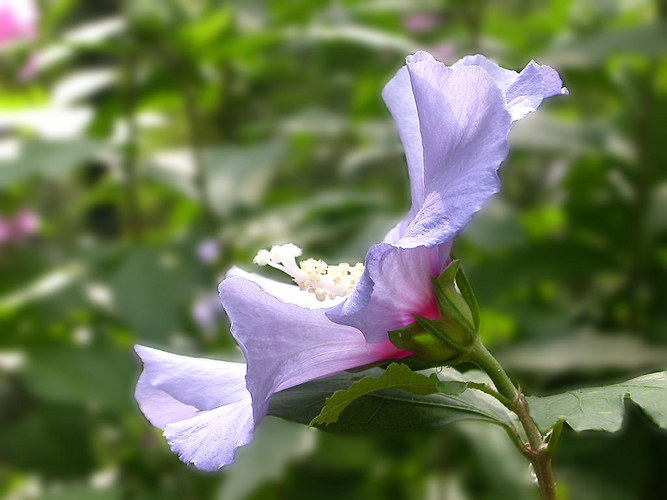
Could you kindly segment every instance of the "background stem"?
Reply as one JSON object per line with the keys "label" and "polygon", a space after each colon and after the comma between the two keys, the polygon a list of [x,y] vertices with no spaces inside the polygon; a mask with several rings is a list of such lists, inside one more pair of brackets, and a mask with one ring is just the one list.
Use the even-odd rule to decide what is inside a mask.
{"label": "background stem", "polygon": [[131,32],[127,32],[126,45],[122,53],[121,79],[124,113],[124,118],[127,128],[127,137],[123,146],[122,166],[124,175],[124,179],[126,214],[126,227],[134,240],[140,240],[142,223],[139,208],[137,160],[138,156],[138,130],[136,122],[136,57]]}

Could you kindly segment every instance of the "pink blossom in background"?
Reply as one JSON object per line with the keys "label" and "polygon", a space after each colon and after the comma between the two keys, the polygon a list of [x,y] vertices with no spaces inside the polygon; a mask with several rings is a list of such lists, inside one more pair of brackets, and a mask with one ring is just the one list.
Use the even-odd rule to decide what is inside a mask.
{"label": "pink blossom in background", "polygon": [[28,82],[34,79],[37,75],[40,69],[40,65],[39,60],[36,54],[32,54],[27,61],[20,70],[18,75],[20,82]]}
{"label": "pink blossom in background", "polygon": [[446,62],[454,61],[456,58],[456,47],[453,43],[443,42],[431,47],[430,51],[433,56],[437,59],[441,61]]}
{"label": "pink blossom in background", "polygon": [[39,228],[39,224],[40,224],[38,216],[30,210],[25,209],[16,214],[11,224],[11,235],[15,241],[19,242],[24,241],[36,233]]}
{"label": "pink blossom in background", "polygon": [[32,39],[36,34],[39,15],[37,8],[33,0],[0,0],[0,47],[22,39]]}
{"label": "pink blossom in background", "polygon": [[1,217],[0,218],[0,247],[10,242],[12,237],[11,225],[9,221]]}
{"label": "pink blossom in background", "polygon": [[422,33],[430,31],[438,27],[441,23],[441,18],[440,14],[433,12],[424,12],[420,13],[409,14],[402,19],[406,30],[412,33]]}

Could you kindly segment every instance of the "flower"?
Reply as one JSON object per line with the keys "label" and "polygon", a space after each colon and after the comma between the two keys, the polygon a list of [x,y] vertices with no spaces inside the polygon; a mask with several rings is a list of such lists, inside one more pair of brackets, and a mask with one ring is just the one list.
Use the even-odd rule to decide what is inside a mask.
{"label": "flower", "polygon": [[0,247],[6,244],[11,242],[12,238],[12,227],[11,222],[1,217],[0,218]]}
{"label": "flower", "polygon": [[40,224],[39,217],[32,211],[25,209],[16,214],[12,223],[12,234],[16,242],[20,242],[24,241],[34,235],[38,231]]}
{"label": "flower", "polygon": [[16,41],[23,39],[31,39],[35,36],[38,19],[38,11],[35,4],[32,0],[0,0],[0,46],[4,46]]}
{"label": "flower", "polygon": [[258,252],[254,263],[273,267],[290,275],[297,286],[281,283],[233,267],[219,286],[220,298],[232,324],[231,330],[246,359],[246,364],[182,357],[139,346],[135,349],[145,364],[135,395],[145,416],[163,431],[171,448],[183,460],[205,470],[215,470],[232,462],[237,448],[251,441],[254,429],[266,414],[272,394],[324,376],[386,360],[404,358],[412,354],[393,345],[387,332],[413,323],[416,315],[434,319],[440,315],[432,281],[448,263],[452,241],[499,186],[497,169],[508,153],[507,136],[513,122],[535,110],[545,97],[566,92],[554,69],[531,62],[521,73],[505,70],[482,56],[466,57],[449,68],[428,54],[418,51],[386,86],[382,95],[396,123],[406,154],[411,185],[412,205],[409,214],[366,254],[365,265],[331,264],[309,258],[296,263],[302,249],[290,243]]}
{"label": "flower", "polygon": [[437,12],[421,12],[419,13],[414,13],[407,15],[403,18],[403,23],[406,30],[412,33],[419,34],[432,31],[440,25],[442,20],[441,15]]}
{"label": "flower", "polygon": [[40,224],[39,217],[32,211],[25,209],[20,211],[12,218],[6,218],[0,217],[0,246],[12,244],[19,244],[26,241],[38,231]]}
{"label": "flower", "polygon": [[512,123],[536,109],[545,97],[568,93],[554,69],[531,62],[519,73],[505,69],[481,55],[468,56],[449,67],[437,61],[428,53],[419,52],[407,58],[407,63],[385,87],[383,97],[397,125],[406,154],[411,185],[412,207],[407,216],[386,235],[384,242],[372,247],[367,254],[364,275],[352,294],[328,313],[330,320],[359,328],[369,342],[382,342],[389,331],[401,328],[414,321],[415,313],[430,318],[437,316],[437,304],[430,277],[439,275],[446,264],[453,240],[489,198],[499,190],[498,168],[508,153],[507,137]]}
{"label": "flower", "polygon": [[200,329],[210,333],[214,331],[217,327],[221,318],[224,317],[224,311],[217,295],[215,294],[210,294],[197,298],[193,304],[191,310],[191,317]]}
{"label": "flower", "polygon": [[202,263],[209,264],[213,263],[219,259],[220,255],[220,246],[218,242],[214,239],[206,239],[199,243],[196,249],[196,253],[198,258]]}

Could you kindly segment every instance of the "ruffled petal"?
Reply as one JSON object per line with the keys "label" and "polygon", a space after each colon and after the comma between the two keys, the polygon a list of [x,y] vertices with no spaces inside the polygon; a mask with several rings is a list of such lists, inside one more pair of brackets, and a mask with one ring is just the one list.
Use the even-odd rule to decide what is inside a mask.
{"label": "ruffled petal", "polygon": [[171,448],[181,460],[203,470],[216,470],[233,462],[236,450],[252,440],[254,427],[264,415],[253,415],[251,397],[245,385],[246,364],[187,357],[168,353],[137,345],[135,349],[144,363],[144,369],[137,385],[135,396],[143,413],[152,424],[161,429]]}
{"label": "ruffled petal", "polygon": [[368,344],[358,329],[334,323],[327,318],[324,309],[305,309],[296,305],[282,302],[266,292],[256,283],[242,277],[230,277],[221,282],[219,289],[222,302],[231,320],[231,330],[246,358],[248,365],[246,380],[248,389],[251,393],[256,417],[265,414],[270,396],[275,392],[348,369],[366,365],[385,359],[403,357],[409,354],[396,348],[388,340],[382,343]]}
{"label": "ruffled petal", "polygon": [[183,462],[192,464],[200,470],[209,471],[215,471],[234,462],[236,450],[252,441],[254,429],[257,421],[253,414],[250,394],[246,392],[243,399],[211,410],[202,412],[188,419],[179,421],[166,425],[163,433],[172,451],[178,455]]}
{"label": "ruffled petal", "polygon": [[507,109],[510,113],[513,121],[519,120],[537,109],[543,100],[545,92],[545,86],[540,68],[535,62],[531,61],[506,90],[505,95]]}
{"label": "ruffled petal", "polygon": [[518,72],[504,68],[503,68],[493,61],[480,54],[465,56],[451,66],[453,68],[458,68],[468,66],[480,66],[493,78],[503,92],[515,81],[518,76]]}
{"label": "ruffled petal", "polygon": [[507,109],[512,116],[512,120],[516,121],[536,110],[544,99],[555,95],[568,94],[567,88],[563,87],[561,78],[553,68],[545,65],[540,65],[532,61],[519,73],[501,67],[496,63],[481,55],[465,56],[451,67],[455,68],[473,65],[483,67],[496,82],[505,95]]}
{"label": "ruffled petal", "polygon": [[364,278],[369,285],[357,287],[351,296],[342,304],[328,312],[327,316],[336,323],[353,326],[360,329],[368,342],[381,342],[387,339],[387,332],[414,323],[414,314],[434,318],[438,316],[437,303],[432,283],[432,277],[438,277],[449,258],[450,244],[430,248],[420,247],[405,249],[382,243],[371,248],[367,257]]}
{"label": "ruffled petal", "polygon": [[454,70],[436,61],[423,59],[407,65],[417,108],[423,147],[425,196],[420,208],[396,245],[403,248],[438,245],[452,239],[462,230],[489,197],[499,190],[497,169],[508,153],[507,136],[511,126],[511,119],[505,108],[502,92],[485,70],[477,66],[467,66]]}

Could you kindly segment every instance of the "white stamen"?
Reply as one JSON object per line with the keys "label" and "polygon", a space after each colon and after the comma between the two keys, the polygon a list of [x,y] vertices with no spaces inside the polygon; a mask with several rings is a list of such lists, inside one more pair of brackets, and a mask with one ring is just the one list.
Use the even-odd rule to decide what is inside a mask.
{"label": "white stamen", "polygon": [[342,297],[351,293],[364,272],[364,264],[358,263],[354,266],[344,263],[337,265],[329,265],[322,260],[308,259],[301,261],[298,266],[295,259],[302,255],[302,250],[294,244],[275,245],[269,250],[260,250],[252,261],[256,264],[262,266],[268,265],[282,271],[291,276],[301,289],[313,293],[320,302],[328,298]]}

